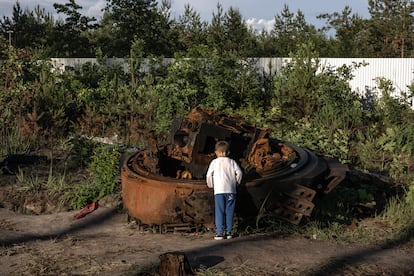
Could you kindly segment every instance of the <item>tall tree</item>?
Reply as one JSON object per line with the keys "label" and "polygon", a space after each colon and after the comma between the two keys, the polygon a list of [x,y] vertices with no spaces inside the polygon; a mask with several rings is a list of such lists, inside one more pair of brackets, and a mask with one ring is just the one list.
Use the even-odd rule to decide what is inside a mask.
{"label": "tall tree", "polygon": [[158,10],[157,1],[153,0],[107,0],[106,11],[110,13],[115,27],[116,25],[116,48],[118,51],[118,56],[125,56],[129,55],[132,42],[135,36],[144,41],[144,51],[147,55],[150,54],[160,55],[172,50],[170,48],[172,42],[169,36],[172,22],[169,17],[169,13],[164,9]]}
{"label": "tall tree", "polygon": [[211,23],[208,28],[208,35],[207,40],[209,45],[220,51],[233,51],[237,53],[241,56],[252,56],[253,51],[256,40],[254,36],[254,32],[248,28],[238,9],[231,7],[224,13],[222,7],[218,2],[217,7],[217,12],[213,13],[213,17]]}
{"label": "tall tree", "polygon": [[224,32],[226,40],[225,39],[224,49],[229,51],[232,50],[238,52],[242,56],[251,56],[254,48],[254,44],[255,40],[253,31],[247,27],[246,23],[238,9],[235,9],[231,6],[225,14],[223,23],[224,27]]}
{"label": "tall tree", "polygon": [[303,43],[313,40],[319,36],[314,26],[307,24],[303,14],[299,9],[296,14],[291,13],[287,5],[285,5],[280,15],[275,15],[275,22],[274,27],[271,33],[275,38],[278,46],[276,56],[287,56],[291,53],[296,51]]}
{"label": "tall tree", "polygon": [[159,35],[154,38],[152,48],[153,49],[152,53],[154,54],[163,55],[169,57],[173,57],[174,53],[179,46],[179,31],[176,26],[176,21],[171,18],[170,9],[171,11],[171,0],[162,0],[161,5],[158,11],[157,23],[157,27],[159,31]]}
{"label": "tall tree", "polygon": [[321,14],[316,18],[326,19],[328,26],[326,30],[334,29],[336,38],[333,55],[337,57],[367,57],[372,55],[372,51],[371,46],[368,42],[367,22],[358,15],[356,14],[352,14],[352,9],[348,6],[346,6],[341,13],[335,12],[332,14]]}
{"label": "tall tree", "polygon": [[369,26],[370,34],[370,42],[373,46],[377,57],[411,57],[413,54],[413,48],[414,18],[412,14],[414,13],[414,1],[404,0],[369,0],[369,11],[371,15],[371,18]]}
{"label": "tall tree", "polygon": [[256,54],[253,56],[260,57],[271,57],[278,56],[277,46],[277,41],[274,35],[273,36],[270,32],[263,30],[260,33],[256,34],[256,43],[257,45],[256,50]]}
{"label": "tall tree", "polygon": [[3,35],[14,47],[19,48],[31,47],[34,48],[40,47],[46,45],[46,39],[53,27],[53,17],[38,6],[36,6],[34,12],[27,9],[23,10],[21,7],[19,2],[17,2],[13,7],[12,17],[10,18],[4,16],[2,20],[0,20],[0,30]]}
{"label": "tall tree", "polygon": [[223,8],[221,4],[217,2],[217,11],[213,13],[211,23],[208,28],[207,41],[209,46],[210,46],[216,49],[221,50],[223,49],[225,42],[225,38],[224,17]]}
{"label": "tall tree", "polygon": [[177,27],[179,30],[179,41],[183,49],[187,50],[193,47],[198,45],[207,44],[206,36],[207,28],[207,23],[201,21],[200,14],[195,11],[190,5],[186,4],[185,7],[184,14],[180,15],[177,23]]}
{"label": "tall tree", "polygon": [[117,30],[116,24],[114,22],[110,13],[106,11],[104,12],[98,26],[94,31],[92,37],[93,42],[96,46],[97,50],[96,51],[102,55],[108,57],[117,57],[119,52],[118,49],[117,34],[116,30]]}
{"label": "tall tree", "polygon": [[65,4],[60,4],[56,3],[53,5],[57,12],[65,15],[64,21],[58,21],[55,28],[55,33],[50,42],[51,46],[51,55],[63,57],[83,57],[94,56],[94,50],[89,43],[88,32],[96,27],[96,25],[91,23],[97,20],[92,17],[83,16],[78,10],[82,9],[82,6],[76,4],[75,0],[69,0],[69,2]]}

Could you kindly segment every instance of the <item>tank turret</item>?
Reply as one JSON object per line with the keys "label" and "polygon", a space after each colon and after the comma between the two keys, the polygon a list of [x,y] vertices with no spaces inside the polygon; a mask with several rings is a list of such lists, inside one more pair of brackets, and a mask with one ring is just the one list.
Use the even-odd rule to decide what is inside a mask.
{"label": "tank turret", "polygon": [[174,120],[169,137],[164,143],[137,151],[123,162],[121,172],[123,202],[130,216],[145,224],[164,225],[165,231],[172,225],[203,225],[209,227],[214,226],[214,202],[213,191],[206,186],[205,175],[209,164],[214,157],[214,145],[219,140],[229,141],[230,147],[230,156],[238,162],[244,173],[243,181],[238,190],[238,206],[236,210],[238,217],[255,216],[260,211],[270,212],[282,219],[298,225],[303,216],[310,216],[314,207],[313,200],[318,193],[328,193],[344,179],[348,170],[347,166],[335,160],[321,157],[306,149],[272,137],[269,129],[259,128],[247,123],[240,117],[218,114],[206,109],[196,108],[185,117]]}

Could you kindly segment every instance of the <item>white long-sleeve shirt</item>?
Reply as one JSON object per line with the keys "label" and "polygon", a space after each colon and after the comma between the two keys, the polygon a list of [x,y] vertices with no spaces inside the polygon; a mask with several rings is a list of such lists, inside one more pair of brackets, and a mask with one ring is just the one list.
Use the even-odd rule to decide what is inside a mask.
{"label": "white long-sleeve shirt", "polygon": [[206,176],[207,186],[214,189],[214,194],[232,193],[236,193],[236,188],[237,184],[240,184],[242,177],[242,172],[236,161],[228,157],[218,157],[212,160],[209,166]]}

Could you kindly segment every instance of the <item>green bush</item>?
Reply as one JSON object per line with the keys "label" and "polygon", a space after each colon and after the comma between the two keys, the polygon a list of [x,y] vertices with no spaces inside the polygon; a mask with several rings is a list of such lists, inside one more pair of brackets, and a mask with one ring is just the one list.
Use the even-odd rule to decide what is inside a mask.
{"label": "green bush", "polygon": [[74,209],[79,209],[92,202],[98,200],[115,192],[118,187],[119,164],[120,160],[120,153],[117,147],[108,148],[106,145],[97,145],[94,149],[88,165],[88,170],[91,177],[86,181],[74,185],[70,192],[66,192],[66,198],[70,203],[71,207]]}
{"label": "green bush", "polygon": [[99,195],[98,187],[92,184],[86,183],[82,183],[76,185],[69,191],[65,193],[65,198],[69,203],[71,208],[75,209],[80,209],[87,205],[88,204],[98,199],[98,193]]}
{"label": "green bush", "polygon": [[72,169],[82,168],[86,168],[92,160],[93,153],[95,148],[97,147],[97,143],[92,140],[85,137],[75,136],[68,141],[69,151],[70,149],[70,154],[68,162],[68,167]]}
{"label": "green bush", "polygon": [[93,185],[97,187],[97,197],[101,198],[114,192],[117,187],[118,182],[117,177],[119,173],[120,153],[117,147],[109,148],[103,146],[99,146],[95,148],[91,163],[89,165],[89,170],[93,183]]}

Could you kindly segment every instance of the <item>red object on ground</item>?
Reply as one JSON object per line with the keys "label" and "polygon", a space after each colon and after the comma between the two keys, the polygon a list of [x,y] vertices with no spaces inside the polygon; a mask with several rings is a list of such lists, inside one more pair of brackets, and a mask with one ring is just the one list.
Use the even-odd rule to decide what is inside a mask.
{"label": "red object on ground", "polygon": [[96,201],[87,205],[78,213],[74,215],[74,219],[79,219],[84,217],[90,213],[98,209],[99,205],[98,201]]}

